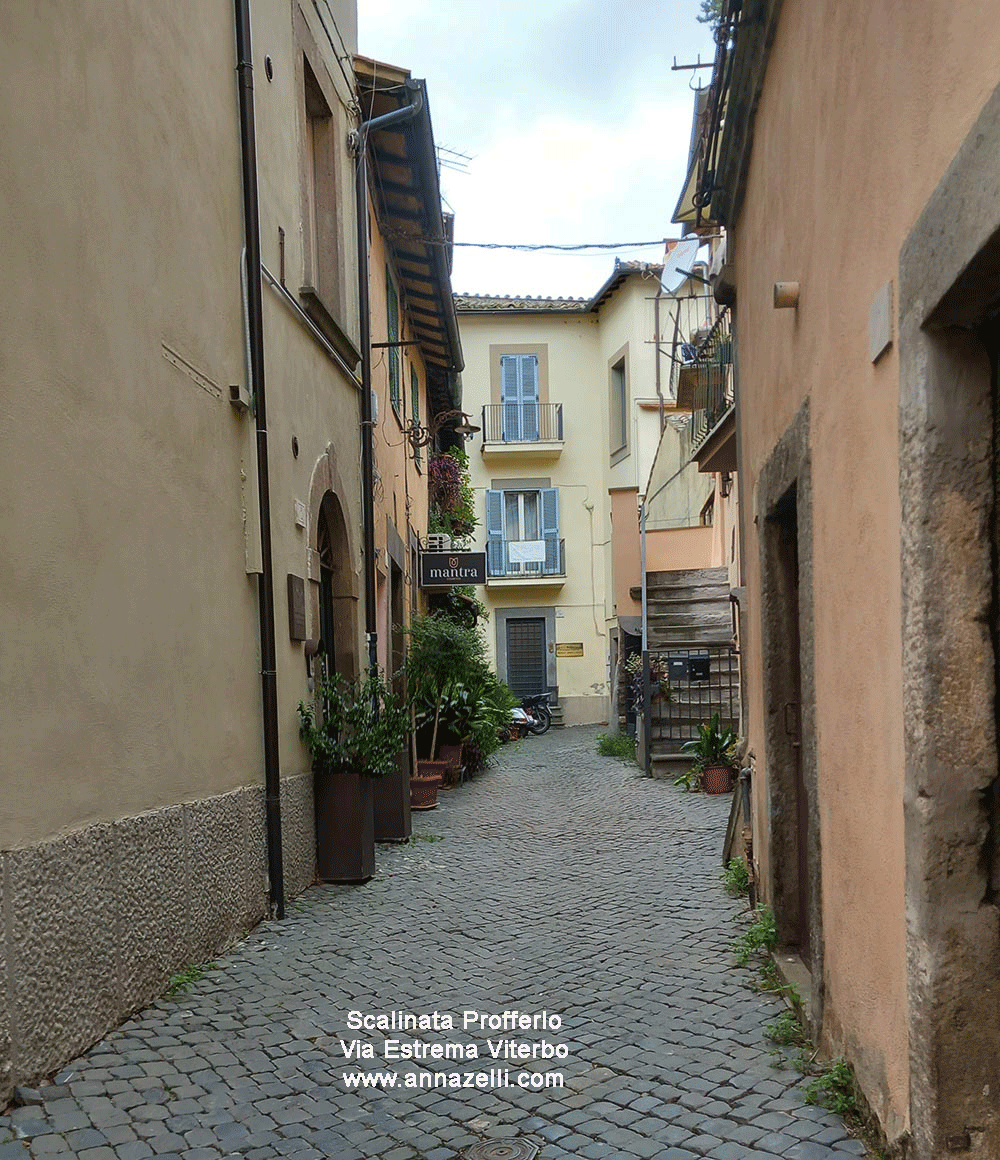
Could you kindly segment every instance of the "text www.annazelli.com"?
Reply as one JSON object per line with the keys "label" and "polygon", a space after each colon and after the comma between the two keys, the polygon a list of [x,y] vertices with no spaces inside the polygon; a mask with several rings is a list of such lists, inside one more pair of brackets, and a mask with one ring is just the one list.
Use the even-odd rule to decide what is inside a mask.
{"label": "text www.annazelli.com", "polygon": [[499,1068],[486,1071],[461,1073],[457,1072],[434,1072],[422,1070],[403,1074],[379,1071],[342,1073],[342,1079],[348,1089],[370,1088],[391,1089],[397,1087],[407,1089],[460,1088],[491,1088],[518,1087],[531,1090],[539,1090],[565,1087],[562,1072],[532,1072],[522,1071],[512,1075],[509,1069]]}

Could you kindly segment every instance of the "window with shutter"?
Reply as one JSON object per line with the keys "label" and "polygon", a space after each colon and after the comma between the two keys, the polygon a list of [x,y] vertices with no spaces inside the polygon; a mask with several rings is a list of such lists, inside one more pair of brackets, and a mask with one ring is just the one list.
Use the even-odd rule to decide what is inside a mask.
{"label": "window with shutter", "polygon": [[562,545],[559,532],[558,488],[537,488],[522,490],[487,490],[487,548],[489,575],[495,577],[562,575],[564,571]]}
{"label": "window with shutter", "polygon": [[387,349],[390,399],[394,410],[399,419],[401,410],[400,359],[399,340],[399,299],[390,269],[386,265],[387,321],[387,339],[390,345]]}
{"label": "window with shutter", "polygon": [[504,442],[537,442],[539,437],[539,385],[538,356],[534,354],[501,355],[501,398],[503,414],[502,437]]}
{"label": "window with shutter", "polygon": [[487,559],[489,576],[501,577],[505,574],[504,565],[503,511],[504,492],[497,490],[487,490],[486,495],[487,521]]}
{"label": "window with shutter", "polygon": [[[415,367],[411,363],[411,411],[410,418],[415,427],[418,427],[420,423],[420,387],[418,375]],[[416,445],[414,449],[414,460],[418,467],[421,463],[421,453],[419,445]]]}

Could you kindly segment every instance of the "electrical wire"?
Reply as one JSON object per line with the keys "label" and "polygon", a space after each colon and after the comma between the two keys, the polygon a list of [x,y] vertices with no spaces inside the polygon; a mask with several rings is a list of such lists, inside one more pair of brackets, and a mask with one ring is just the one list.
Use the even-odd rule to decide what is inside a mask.
{"label": "electrical wire", "polygon": [[668,239],[663,238],[641,241],[575,243],[517,243],[452,241],[446,238],[432,238],[385,226],[382,231],[385,237],[428,245],[467,247],[486,249],[502,249],[520,251],[560,251],[567,252],[597,250],[609,250],[658,246],[663,246]]}

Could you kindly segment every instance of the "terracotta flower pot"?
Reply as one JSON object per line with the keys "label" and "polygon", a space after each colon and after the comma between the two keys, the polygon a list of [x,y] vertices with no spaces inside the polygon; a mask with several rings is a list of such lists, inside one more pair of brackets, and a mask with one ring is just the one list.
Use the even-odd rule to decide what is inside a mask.
{"label": "terracotta flower pot", "polygon": [[435,808],[438,804],[438,792],[447,768],[447,762],[441,761],[418,760],[416,776],[410,776],[410,799],[411,809],[424,810]]}
{"label": "terracotta flower pot", "polygon": [[455,745],[441,745],[438,750],[438,760],[447,764],[443,782],[443,788],[451,788],[459,784],[461,778],[462,744]]}
{"label": "terracotta flower pot", "polygon": [[700,774],[702,790],[707,794],[721,794],[730,792],[733,788],[733,772],[730,766],[716,765],[705,768]]}

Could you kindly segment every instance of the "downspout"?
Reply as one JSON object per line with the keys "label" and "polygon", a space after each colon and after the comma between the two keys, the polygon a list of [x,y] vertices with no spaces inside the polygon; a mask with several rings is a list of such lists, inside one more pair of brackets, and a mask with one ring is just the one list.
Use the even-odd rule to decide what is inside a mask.
{"label": "downspout", "polygon": [[644,772],[650,776],[652,768],[651,739],[651,687],[649,667],[648,637],[646,533],[647,521],[647,498],[644,497],[640,510],[641,576],[641,648],[643,677],[642,686],[643,708],[643,740]]}
{"label": "downspout", "polygon": [[412,104],[363,122],[359,126],[356,137],[357,160],[356,177],[356,195],[361,360],[361,489],[364,547],[365,621],[369,671],[377,670],[377,638],[374,504],[374,463],[371,377],[372,373],[369,277],[368,194],[367,145],[371,132],[414,118],[423,109],[423,94],[419,86],[409,84],[415,96]]}
{"label": "downspout", "polygon": [[272,548],[271,542],[261,278],[261,259],[249,0],[234,0],[240,121],[245,246],[246,306],[249,355],[250,391],[255,413],[259,515],[262,565],[258,586],[265,794],[265,819],[271,915],[282,920],[285,911],[280,803],[280,770],[278,744],[277,689]]}

